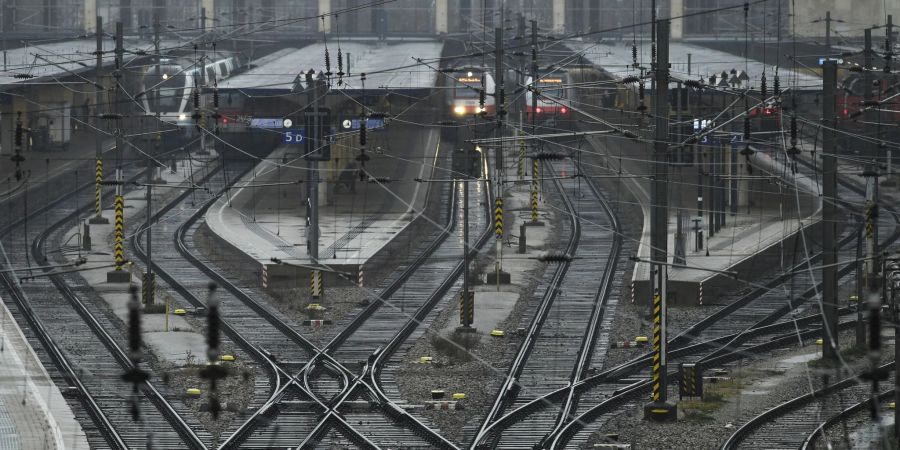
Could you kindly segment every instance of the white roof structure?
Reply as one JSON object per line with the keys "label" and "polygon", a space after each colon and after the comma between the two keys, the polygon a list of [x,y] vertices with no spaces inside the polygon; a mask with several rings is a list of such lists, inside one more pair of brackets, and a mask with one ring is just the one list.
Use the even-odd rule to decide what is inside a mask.
{"label": "white roof structure", "polygon": [[[6,67],[0,67],[0,88],[7,88],[22,85],[51,82],[56,82],[57,78],[69,77],[73,74],[94,69],[96,62],[96,39],[79,39],[69,41],[49,43],[28,44],[6,51]],[[127,52],[123,55],[126,62],[135,57],[135,52],[141,50],[151,53],[154,45],[150,41],[126,38],[123,44]],[[114,39],[103,39],[103,65],[111,65],[114,61]],[[172,42],[162,42],[160,47],[171,48],[180,44]]]}
{"label": "white roof structure", "polygon": [[[740,56],[684,42],[672,42],[670,46],[671,76],[683,79],[698,79],[702,76],[705,81],[712,75],[718,76],[724,71],[730,74],[730,70],[746,71],[750,79],[750,85],[757,88],[760,86],[760,78],[763,72],[763,64],[757,60],[751,59],[747,60]],[[600,66],[612,75],[618,77],[638,74],[638,70],[631,67],[632,61],[632,45],[630,41],[594,43],[582,42],[567,43],[575,52],[582,51],[586,59],[596,65]],[[782,88],[794,88],[796,80],[796,90],[822,90],[822,79],[810,71],[801,71],[797,73],[781,66],[778,70]],[[650,43],[638,44],[638,62],[645,67],[650,67]],[[765,69],[768,85],[772,86],[775,67],[768,65]],[[691,75],[687,73],[688,54],[691,54]]]}
{"label": "white roof structure", "polygon": [[[332,83],[332,90],[359,91],[363,88],[360,74],[366,73],[365,90],[392,91],[430,89],[437,81],[438,74],[435,69],[444,45],[438,41],[381,42],[373,41],[344,41],[339,44],[345,61],[350,54],[349,68],[345,63],[344,71],[351,75],[343,77],[343,84],[339,86],[337,82]],[[318,72],[325,72],[325,43],[317,43],[298,49],[285,49],[253,62],[255,67],[220,84],[219,89],[266,91],[290,91],[298,74],[303,81],[303,74],[312,69]],[[338,43],[331,40],[327,45],[331,61],[331,72],[337,73]],[[417,63],[416,59],[421,59],[429,63],[431,67]]]}

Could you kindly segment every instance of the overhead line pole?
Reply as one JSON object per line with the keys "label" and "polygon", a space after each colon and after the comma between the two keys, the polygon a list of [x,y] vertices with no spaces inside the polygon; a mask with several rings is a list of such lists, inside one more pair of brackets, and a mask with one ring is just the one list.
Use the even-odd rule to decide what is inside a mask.
{"label": "overhead line pole", "polygon": [[654,169],[651,192],[651,263],[650,278],[653,313],[653,362],[651,379],[652,387],[651,402],[645,405],[644,418],[655,421],[674,421],[677,416],[677,406],[667,402],[667,284],[668,192],[668,117],[669,108],[668,93],[669,71],[669,20],[660,20],[655,25],[657,41],[657,57],[653,68],[655,83],[653,104],[655,120]]}
{"label": "overhead line pole", "polygon": [[837,260],[838,251],[837,236],[837,161],[834,129],[836,125],[835,107],[836,103],[837,69],[837,62],[829,59],[824,62],[823,69],[823,188],[822,222],[823,226],[823,271],[822,275],[823,285],[822,305],[823,321],[823,359],[836,361],[840,352],[838,339]]}
{"label": "overhead line pole", "polygon": [[99,126],[99,107],[101,102],[103,89],[102,80],[103,50],[103,20],[102,16],[96,16],[96,55],[95,78],[95,118],[94,122],[96,131],[95,148],[96,167],[95,172],[95,216],[90,219],[88,223],[95,224],[109,224],[108,219],[102,216],[102,193],[103,171],[103,152],[102,148],[103,140],[103,135],[100,131]]}
{"label": "overhead line pole", "polygon": [[[503,166],[504,162],[503,147],[502,143],[495,148],[496,186],[495,213],[496,255],[494,277],[498,289],[504,274],[502,270],[502,262],[503,214]],[[503,30],[503,8],[501,4],[501,21],[500,26],[495,28],[495,75],[497,79],[495,89],[495,98],[497,125],[495,136],[502,138],[504,127],[504,118],[506,114],[505,101],[504,49]]]}

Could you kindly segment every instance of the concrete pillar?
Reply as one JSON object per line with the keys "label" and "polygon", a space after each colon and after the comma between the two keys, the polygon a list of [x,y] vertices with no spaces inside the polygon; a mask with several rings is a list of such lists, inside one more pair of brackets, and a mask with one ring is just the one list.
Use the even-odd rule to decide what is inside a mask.
{"label": "concrete pillar", "polygon": [[436,0],[435,5],[435,34],[444,34],[448,33],[448,0]]}
{"label": "concrete pillar", "polygon": [[213,19],[217,17],[215,6],[215,0],[201,0],[201,11],[205,11],[205,17],[203,21],[204,25],[204,31],[208,31],[217,25]]}
{"label": "concrete pillar", "polygon": [[[322,20],[318,20],[318,28],[319,32],[331,33],[332,17],[329,15],[324,17],[324,23]],[[331,11],[331,0],[318,0],[318,13],[320,16],[324,14],[329,14]]]}
{"label": "concrete pillar", "polygon": [[670,17],[672,17],[671,24],[671,39],[682,39],[684,34],[683,27],[683,19],[677,17],[683,16],[683,4],[684,0],[671,0],[670,5]]}
{"label": "concrete pillar", "polygon": [[554,33],[565,33],[566,4],[566,0],[553,0],[552,8],[553,26],[552,28]]}
{"label": "concrete pillar", "polygon": [[97,1],[98,0],[85,0],[84,4],[83,15],[83,30],[88,34],[92,34],[96,32]]}

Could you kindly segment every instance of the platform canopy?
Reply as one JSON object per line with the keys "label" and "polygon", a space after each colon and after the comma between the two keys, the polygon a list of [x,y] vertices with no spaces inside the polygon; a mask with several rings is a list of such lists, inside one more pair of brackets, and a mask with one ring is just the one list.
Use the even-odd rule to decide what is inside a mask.
{"label": "platform canopy", "polygon": [[[326,46],[330,55],[332,78],[332,93],[339,91],[352,95],[363,94],[361,74],[365,73],[365,93],[373,95],[414,90],[429,90],[437,83],[438,75],[436,69],[443,47],[443,42],[431,40],[407,41],[374,41],[350,40],[341,42],[333,41],[316,43],[299,49],[293,48],[284,49],[254,61],[250,70],[224,81],[219,86],[220,90],[231,90],[242,91],[250,95],[274,95],[305,90],[305,73],[312,69],[317,73],[326,71],[325,62],[325,52]],[[344,61],[342,84],[338,84],[338,67],[337,60],[339,47]],[[418,58],[429,63],[431,67],[417,63]]]}

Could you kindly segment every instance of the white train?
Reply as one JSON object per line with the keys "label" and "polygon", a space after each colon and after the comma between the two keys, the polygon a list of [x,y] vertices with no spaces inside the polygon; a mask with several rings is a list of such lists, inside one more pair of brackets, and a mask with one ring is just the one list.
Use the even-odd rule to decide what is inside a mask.
{"label": "white train", "polygon": [[463,116],[477,114],[493,114],[495,110],[495,81],[491,74],[482,68],[470,67],[456,69],[448,75],[448,83],[449,91],[447,97],[447,105],[451,113],[456,116]]}
{"label": "white train", "polygon": [[[139,88],[142,94],[139,100],[146,115],[157,116],[166,123],[183,127],[194,125],[194,102],[192,95],[196,88],[202,94],[206,88],[211,89],[215,84],[245,69],[248,62],[239,54],[230,52],[205,52],[203,57],[195,59],[191,56],[162,56],[158,62],[150,58],[144,66]],[[201,101],[201,108],[212,107],[207,101]]]}

